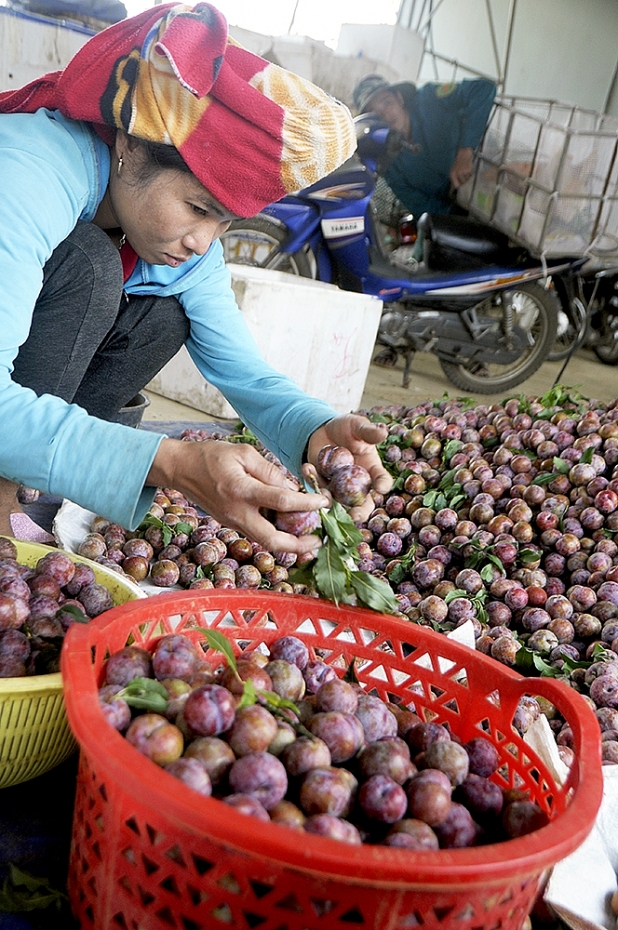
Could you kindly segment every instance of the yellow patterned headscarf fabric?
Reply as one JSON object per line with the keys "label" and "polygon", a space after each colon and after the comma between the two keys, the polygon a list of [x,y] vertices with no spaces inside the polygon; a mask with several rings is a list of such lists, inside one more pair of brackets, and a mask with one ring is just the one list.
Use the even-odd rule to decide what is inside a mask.
{"label": "yellow patterned headscarf fabric", "polygon": [[233,213],[251,217],[269,203],[317,182],[349,158],[356,146],[353,120],[347,108],[314,84],[247,51],[230,38],[224,16],[209,3],[161,5],[109,27],[88,41],[63,71],[47,75],[24,88],[0,94],[0,112],[32,111],[42,105],[57,108],[67,116],[92,122],[109,142],[118,127],[140,138],[174,146],[207,189]]}

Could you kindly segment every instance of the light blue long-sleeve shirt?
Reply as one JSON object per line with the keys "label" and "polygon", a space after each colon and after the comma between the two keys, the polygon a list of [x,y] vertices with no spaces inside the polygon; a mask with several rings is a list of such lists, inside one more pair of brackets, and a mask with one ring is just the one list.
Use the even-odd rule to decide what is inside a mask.
{"label": "light blue long-sleeve shirt", "polygon": [[[41,289],[45,262],[79,222],[93,219],[106,190],[110,164],[109,149],[89,126],[43,109],[33,114],[0,115],[0,476],[66,498],[132,529],[139,524],[151,503],[155,491],[144,484],[163,436],[92,418],[83,409],[51,395],[40,396],[12,381],[13,362],[29,332],[34,305]],[[176,269],[139,262],[124,287],[128,294],[177,296],[190,320],[189,353],[203,376],[221,391],[245,423],[294,473],[299,473],[303,451],[311,432],[337,414],[327,403],[306,396],[294,382],[264,362],[236,304],[220,243],[215,241],[204,256],[196,256]]]}

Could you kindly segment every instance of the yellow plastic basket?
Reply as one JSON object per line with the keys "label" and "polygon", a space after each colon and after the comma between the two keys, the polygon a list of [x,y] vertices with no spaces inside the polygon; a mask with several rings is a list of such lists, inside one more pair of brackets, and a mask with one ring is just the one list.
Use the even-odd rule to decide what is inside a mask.
{"label": "yellow plastic basket", "polygon": [[[0,678],[0,789],[32,779],[44,773],[64,761],[78,747],[67,724],[63,695],[62,674],[57,673],[19,678]],[[116,606],[129,601],[147,596],[137,585],[111,570],[78,555],[67,553],[74,562],[86,562],[92,566],[97,581],[109,590]],[[17,548],[17,558],[22,563],[33,567],[45,554],[57,550],[45,545],[13,540]]]}

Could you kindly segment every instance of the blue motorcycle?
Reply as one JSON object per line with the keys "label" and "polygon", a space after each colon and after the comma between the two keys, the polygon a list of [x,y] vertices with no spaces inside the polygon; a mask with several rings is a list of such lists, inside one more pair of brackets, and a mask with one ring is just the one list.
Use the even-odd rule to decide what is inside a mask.
{"label": "blue motorcycle", "polygon": [[464,215],[423,214],[417,225],[423,240],[423,262],[415,262],[409,245],[389,250],[384,226],[379,222],[372,198],[377,180],[405,141],[371,114],[356,118],[358,149],[351,159],[319,182],[266,208],[256,217],[234,221],[222,238],[226,261],[282,271],[336,285],[343,289],[375,296],[385,303],[377,338],[383,363],[394,362],[400,354],[404,360],[403,386],[409,386],[411,364],[416,352],[434,352],[447,378],[459,389],[473,393],[495,393],[509,390],[528,379],[550,355],[557,336],[560,307],[569,305],[578,271],[585,261],[578,256],[542,261],[510,242],[507,236]]}

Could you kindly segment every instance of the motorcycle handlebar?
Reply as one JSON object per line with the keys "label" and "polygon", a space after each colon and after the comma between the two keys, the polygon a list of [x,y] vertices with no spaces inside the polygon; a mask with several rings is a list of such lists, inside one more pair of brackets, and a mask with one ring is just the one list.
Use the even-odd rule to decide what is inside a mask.
{"label": "motorcycle handlebar", "polygon": [[389,129],[388,125],[372,114],[363,114],[355,119],[357,140],[357,150],[360,157],[364,162],[368,160],[374,163],[378,174],[383,174],[398,155],[404,150],[417,151],[417,147],[413,144],[406,141],[402,133],[396,130]]}

